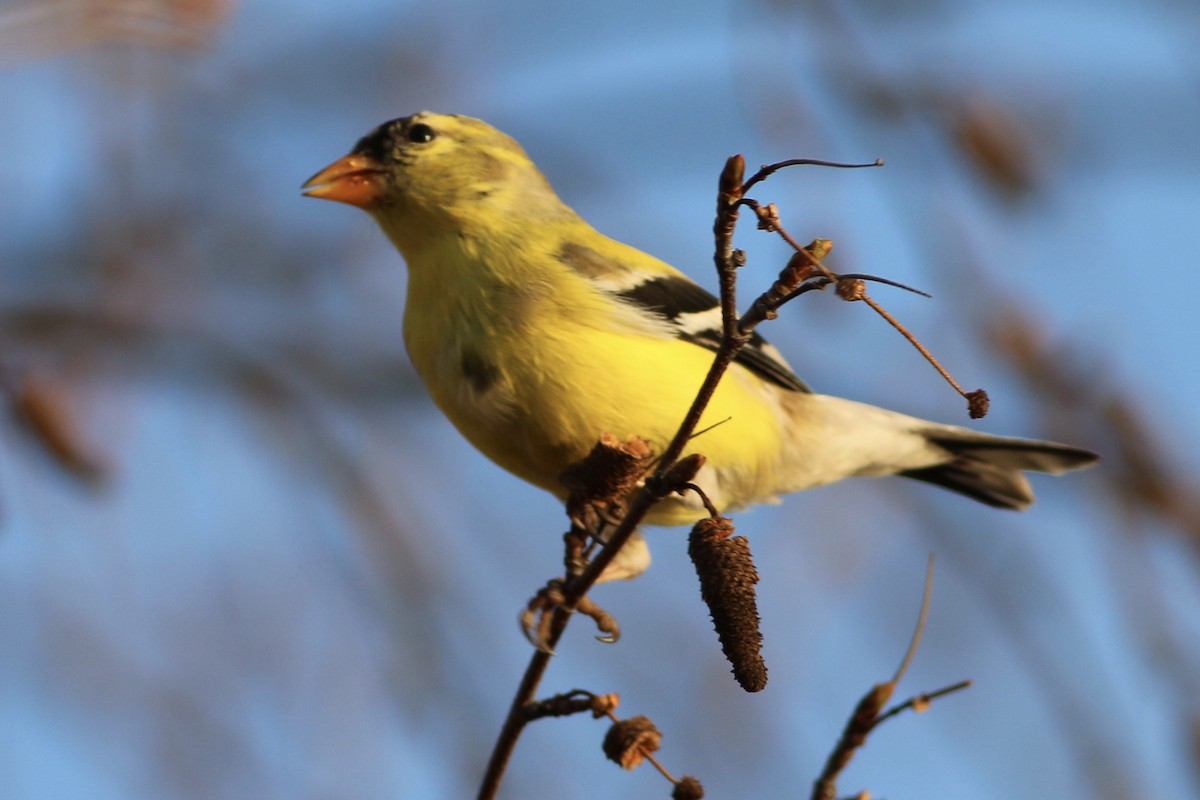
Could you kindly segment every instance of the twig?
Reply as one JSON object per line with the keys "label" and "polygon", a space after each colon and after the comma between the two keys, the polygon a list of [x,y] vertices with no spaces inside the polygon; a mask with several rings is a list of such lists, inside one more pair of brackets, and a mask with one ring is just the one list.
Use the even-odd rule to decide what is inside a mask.
{"label": "twig", "polygon": [[960,385],[938,361],[909,330],[876,301],[867,294],[860,280],[852,283],[839,283],[838,290],[840,296],[849,301],[860,300],[865,303],[911,343],[927,361],[959,395],[968,400],[969,415],[974,420],[986,415],[989,403],[986,391],[979,389],[967,393]]}
{"label": "twig", "polygon": [[880,714],[875,723],[875,728],[886,720],[908,710],[912,710],[917,713],[922,713],[927,710],[932,701],[953,693],[970,688],[973,684],[973,680],[966,679],[938,690],[914,696]]}
{"label": "twig", "polygon": [[[832,244],[824,240],[818,240],[804,248],[788,232],[781,223],[776,206],[772,202],[764,206],[751,198],[739,197],[735,204],[751,208],[759,219],[759,228],[778,235],[789,244],[810,268],[820,273],[820,279],[811,283],[806,282],[810,273],[796,267],[796,256],[790,261],[774,287],[757,300],[743,319],[743,330],[773,316],[781,306],[808,290],[822,288],[830,283],[836,284],[838,295],[847,301],[862,300],[906,338],[950,385],[968,402],[969,416],[975,420],[986,415],[990,403],[986,390],[965,391],[914,335],[880,305],[866,294],[863,280],[874,280],[928,296],[927,294],[890,280],[862,275],[839,275],[824,265],[822,261]],[[800,278],[789,291],[781,291],[780,284],[789,271]],[[763,168],[760,172],[769,174],[779,168],[794,163],[826,163],[803,160],[794,160]],[[833,166],[854,167],[882,165],[882,160],[873,165],[829,165]],[[753,177],[744,188],[752,185]]]}
{"label": "twig", "polygon": [[619,703],[619,698],[616,694],[596,695],[589,691],[577,689],[569,692],[527,704],[524,711],[528,721],[548,717],[561,717],[586,712],[591,713],[595,719],[605,716],[616,719],[613,711]]}
{"label": "twig", "polygon": [[743,193],[775,172],[787,167],[794,166],[810,165],[840,168],[857,168],[880,167],[885,166],[882,158],[870,163],[850,164],[813,159],[790,159],[770,164],[761,166],[758,172],[745,182],[742,187]]}
{"label": "twig", "polygon": [[905,673],[919,646],[926,624],[931,597],[934,560],[932,553],[928,562],[922,601],[917,623],[905,655],[891,680],[875,685],[862,697],[848,720],[834,749],[830,754],[819,777],[814,782],[810,800],[835,800],[837,793],[837,779],[859,749],[865,745],[868,735],[883,722],[906,710],[924,711],[933,700],[969,687],[972,681],[966,680],[933,692],[918,695],[886,711],[884,707],[891,698],[899,681]]}
{"label": "twig", "polygon": [[918,618],[905,655],[893,676],[891,683],[896,684],[900,681],[906,672],[920,644],[928,618],[928,611],[931,603],[932,585],[935,562],[935,555],[931,552],[928,558],[923,594]]}

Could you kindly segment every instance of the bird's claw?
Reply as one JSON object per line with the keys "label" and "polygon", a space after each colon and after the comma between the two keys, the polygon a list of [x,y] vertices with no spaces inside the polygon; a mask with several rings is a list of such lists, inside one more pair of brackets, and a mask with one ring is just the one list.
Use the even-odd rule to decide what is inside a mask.
{"label": "bird's claw", "polygon": [[520,624],[525,637],[536,648],[553,656],[554,652],[550,643],[551,631],[555,612],[562,610],[569,612],[577,611],[593,619],[601,633],[595,639],[605,643],[615,643],[620,638],[620,628],[614,617],[585,596],[576,603],[574,610],[566,607],[565,583],[562,579],[556,578],[549,581],[529,602],[520,615]]}

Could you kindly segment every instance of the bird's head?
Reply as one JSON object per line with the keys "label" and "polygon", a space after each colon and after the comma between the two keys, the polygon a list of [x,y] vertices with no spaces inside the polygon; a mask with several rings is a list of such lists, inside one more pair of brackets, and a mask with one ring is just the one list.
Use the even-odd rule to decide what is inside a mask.
{"label": "bird's head", "polygon": [[553,214],[566,210],[543,175],[514,140],[484,122],[470,117],[424,112],[386,122],[361,138],[350,153],[319,172],[303,185],[306,196],[337,201],[360,207],[372,214],[402,250],[417,239],[451,233],[492,234],[496,228],[513,227],[514,215]]}

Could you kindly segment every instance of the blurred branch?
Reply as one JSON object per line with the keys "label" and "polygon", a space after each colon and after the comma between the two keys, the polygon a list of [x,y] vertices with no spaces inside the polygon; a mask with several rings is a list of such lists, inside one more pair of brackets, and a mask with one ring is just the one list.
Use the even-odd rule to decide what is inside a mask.
{"label": "blurred branch", "polygon": [[104,369],[118,369],[125,363],[147,364],[201,378],[205,373],[224,374],[252,386],[267,378],[264,372],[280,364],[305,375],[328,396],[370,398],[385,390],[418,396],[419,387],[401,347],[370,347],[381,340],[378,336],[348,345],[342,333],[328,329],[300,340],[301,329],[263,325],[263,319],[295,320],[297,314],[284,308],[274,315],[261,311],[256,319],[232,320],[220,314],[180,314],[175,310],[145,304],[116,310],[98,305],[47,302],[0,310],[0,341],[5,342],[0,362],[12,374],[70,360],[104,362]]}
{"label": "blurred branch", "polygon": [[983,324],[981,337],[984,343],[1006,360],[1038,399],[1045,415],[1067,418],[1078,430],[1106,436],[1105,444],[1096,446],[1105,453],[1105,468],[1097,474],[1109,486],[1105,496],[1119,500],[1129,515],[1157,518],[1184,537],[1200,552],[1200,485],[1184,480],[1174,459],[1166,453],[1159,435],[1147,421],[1141,402],[1112,387],[1106,376],[1082,366],[1095,361],[1075,343],[1053,343],[1032,316],[1015,302],[999,301]]}
{"label": "blurred branch", "polygon": [[86,437],[79,422],[72,389],[65,381],[44,371],[35,372],[10,368],[0,370],[0,388],[6,391],[11,409],[17,421],[35,442],[60,466],[68,473],[89,484],[97,484],[105,478],[109,468]]}
{"label": "blurred branch", "polygon": [[116,43],[174,50],[196,50],[207,46],[218,28],[228,20],[236,0],[27,0],[23,3],[0,11],[0,52],[10,64],[61,55],[69,52],[99,45]]}
{"label": "blurred branch", "polygon": [[[964,257],[939,248],[939,262],[979,303],[955,307],[973,322],[963,327],[1014,368],[1042,418],[1048,439],[1077,440],[1103,454],[1105,462],[1088,476],[1075,501],[1088,504],[1087,520],[1113,519],[1115,524],[1096,528],[1091,553],[1111,562],[1108,603],[1130,615],[1128,630],[1144,641],[1127,646],[1130,663],[1167,674],[1166,693],[1173,698],[1196,698],[1196,652],[1191,597],[1179,598],[1154,572],[1163,554],[1144,533],[1157,527],[1187,543],[1192,553],[1200,553],[1200,490],[1189,462],[1195,445],[1178,441],[1175,427],[1135,392],[1112,384],[1108,355],[1084,338],[1054,341],[1038,317],[1027,284],[1015,281],[1010,262],[1025,255],[1010,237],[977,246]],[[963,165],[975,172],[974,186],[1010,202],[1039,200],[1038,214],[1052,212],[1064,199],[1038,195],[1048,187],[1047,166],[1064,162],[1075,171],[1081,166],[1080,149],[1054,154],[1056,126],[1076,125],[1080,107],[1072,107],[1047,83],[1040,108],[1037,93],[1021,91],[1008,99],[994,86],[963,79],[959,71],[930,72],[874,13],[826,0],[815,4],[769,4],[772,13],[822,26],[820,39],[836,43],[839,69],[831,82],[847,96],[835,116],[816,97],[792,116],[811,123],[808,140],[847,141],[846,124],[832,130],[831,119],[844,123],[853,102],[889,127],[897,149],[914,148],[926,154],[930,198],[961,197]],[[1068,647],[1063,641],[1082,643],[1078,629],[1047,643],[1033,642],[1033,631],[1045,624],[1040,611],[1012,608],[1012,588],[996,586],[987,596],[993,615],[1014,638],[1016,650],[1027,653],[1024,674],[1036,685],[1061,732],[1060,740],[1077,761],[1080,784],[1097,796],[1131,797],[1153,761],[1145,748],[1130,748],[1107,722],[1112,710],[1088,700],[1115,687],[1093,683],[1087,693],[1079,691],[1082,665],[1106,662],[1100,645]],[[922,204],[906,188],[891,201],[897,218],[909,214],[916,244],[967,235],[979,225],[960,203]],[[1045,551],[1027,553],[1028,562],[1015,578],[1048,587],[1041,597],[1054,603],[1062,576],[1038,575]],[[1173,701],[1173,725],[1180,730],[1198,713],[1195,701]],[[973,551],[962,560],[984,586],[993,567]],[[904,21],[909,25],[937,18],[944,10],[925,6]],[[780,114],[779,94],[789,87],[773,85],[763,116]],[[759,83],[762,54],[757,48],[745,74],[750,85]],[[1076,265],[1082,280],[1107,280],[1091,263]],[[966,552],[955,530],[946,530],[945,541]],[[997,215],[983,201],[977,209],[991,224]],[[1118,530],[1142,540],[1114,543]],[[944,520],[946,529],[961,527],[956,521]],[[789,139],[795,136],[793,122],[786,127]],[[1200,777],[1200,757],[1191,773]]]}

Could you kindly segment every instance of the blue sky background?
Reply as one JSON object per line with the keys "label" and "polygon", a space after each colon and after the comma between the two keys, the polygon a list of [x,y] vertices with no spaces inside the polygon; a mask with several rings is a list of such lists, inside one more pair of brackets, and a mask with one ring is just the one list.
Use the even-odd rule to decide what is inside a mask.
{"label": "blue sky background", "polygon": [[[834,268],[879,274],[931,291],[933,299],[873,289],[968,388],[987,387],[994,410],[979,424],[898,335],[866,309],[823,294],[803,299],[764,331],[816,389],[994,432],[1063,439],[1102,452],[1101,468],[1060,479],[1035,479],[1040,501],[1028,514],[1004,514],[904,480],[849,481],[736,516],[758,559],[769,688],[751,697],[732,683],[698,594],[681,531],[650,531],[656,563],[644,578],[593,593],[623,624],[621,643],[604,647],[580,624],[568,633],[544,683],[545,694],[579,687],[622,694],[621,714],[652,716],[663,732],[667,768],[701,777],[711,797],[805,795],[856,700],[899,663],[916,617],[927,553],[938,555],[930,623],[900,697],[973,678],[975,687],[880,728],[839,785],[891,798],[1115,798],[1200,796],[1200,485],[1195,237],[1200,218],[1200,8],[1188,3],[546,2],[253,2],[59,3],[28,0],[0,5],[0,158],[7,185],[0,197],[0,386],[8,406],[0,441],[0,799],[471,797],[529,650],[513,623],[519,608],[560,563],[561,509],[475,454],[435,411],[407,363],[399,333],[406,279],[401,259],[361,211],[301,198],[298,185],[379,122],[426,108],[482,117],[519,139],[571,205],[602,231],[667,259],[711,287],[711,217],[718,170],[737,151],[752,164],[799,156],[888,163],[884,170],[784,172],[759,189],[799,239],[834,238]],[[669,797],[669,787],[648,768],[624,774],[600,755],[604,724],[578,717],[534,724],[518,748],[502,797]],[[764,286],[787,256],[783,246],[744,224],[737,241],[751,256],[742,296]],[[50,419],[38,434],[28,408]]]}

